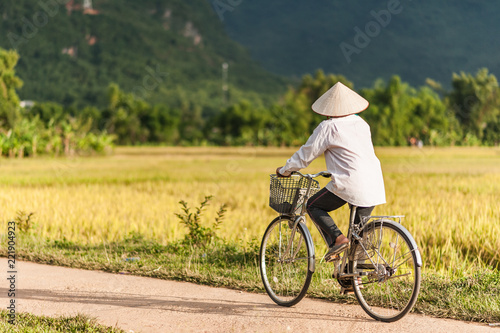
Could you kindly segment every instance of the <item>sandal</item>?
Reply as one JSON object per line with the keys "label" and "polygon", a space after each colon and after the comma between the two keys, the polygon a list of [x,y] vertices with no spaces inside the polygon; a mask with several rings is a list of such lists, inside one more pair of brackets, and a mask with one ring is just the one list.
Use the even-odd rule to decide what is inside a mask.
{"label": "sandal", "polygon": [[338,254],[340,253],[348,247],[348,243],[340,243],[342,244],[335,245],[331,247],[324,257],[325,262],[330,262],[335,260],[339,258],[339,256]]}

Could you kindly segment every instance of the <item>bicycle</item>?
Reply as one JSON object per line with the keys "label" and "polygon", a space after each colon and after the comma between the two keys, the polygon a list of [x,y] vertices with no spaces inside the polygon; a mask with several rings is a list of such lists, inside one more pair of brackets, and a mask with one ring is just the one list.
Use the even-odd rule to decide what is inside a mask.
{"label": "bicycle", "polygon": [[[392,322],[401,319],[412,309],[416,302],[420,288],[422,259],[416,243],[407,229],[401,225],[401,216],[370,216],[363,218],[359,224],[353,223],[357,207],[350,205],[350,220],[348,234],[349,246],[337,256],[333,263],[334,270],[332,277],[338,280],[342,292],[352,290],[361,306],[368,315],[379,321]],[[324,171],[316,174],[303,174],[299,172],[293,172],[291,177],[284,178],[271,175],[270,194],[270,206],[281,214],[271,222],[264,233],[259,254],[259,264],[263,283],[268,294],[275,303],[281,306],[294,306],[305,296],[315,269],[316,260],[314,244],[305,219],[307,200],[320,189],[319,182],[313,179],[320,176],[331,177],[330,173]],[[317,227],[322,237],[327,242],[321,229]]]}

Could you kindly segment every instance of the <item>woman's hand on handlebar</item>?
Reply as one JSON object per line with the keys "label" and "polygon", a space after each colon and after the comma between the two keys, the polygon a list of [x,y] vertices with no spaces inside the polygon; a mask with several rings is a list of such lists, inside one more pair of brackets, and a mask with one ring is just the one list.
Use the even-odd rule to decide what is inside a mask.
{"label": "woman's hand on handlebar", "polygon": [[279,171],[282,167],[278,167],[276,170],[276,175],[279,177],[290,177],[290,175],[286,176],[281,174]]}

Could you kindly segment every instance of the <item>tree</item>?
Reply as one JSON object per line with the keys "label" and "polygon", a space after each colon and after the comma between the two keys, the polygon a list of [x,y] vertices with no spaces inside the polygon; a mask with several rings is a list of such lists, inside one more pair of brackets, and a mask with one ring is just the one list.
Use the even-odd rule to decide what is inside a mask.
{"label": "tree", "polygon": [[30,117],[38,116],[43,123],[48,123],[52,120],[59,122],[67,118],[67,114],[65,110],[62,105],[52,102],[47,102],[43,103],[37,103],[27,112],[27,116],[32,116]]}
{"label": "tree", "polygon": [[386,85],[381,79],[375,83],[373,89],[364,89],[361,94],[371,103],[368,111],[359,114],[370,123],[374,144],[379,145],[403,146],[407,145],[411,138],[421,141],[426,144],[443,145],[453,143],[456,138],[456,127],[453,116],[448,115],[446,106],[437,93],[428,87],[416,89],[401,81],[400,76],[393,76]]}
{"label": "tree", "polygon": [[[489,74],[488,69],[484,68],[478,71],[475,76],[461,72],[459,75],[454,73],[452,79],[452,90],[447,96],[447,104],[454,113],[465,133],[473,135],[482,140],[485,135],[485,130],[489,131],[494,128],[500,113],[500,99],[499,86],[496,78],[493,74]],[[488,126],[489,122],[493,124]],[[491,137],[490,133],[487,137]]]}
{"label": "tree", "polygon": [[500,145],[500,117],[497,117],[497,119],[493,121],[489,122],[484,130],[484,133],[483,142],[490,145]]}
{"label": "tree", "polygon": [[15,67],[19,59],[19,56],[16,51],[7,51],[1,48],[0,49],[0,127],[2,124],[8,127],[12,127],[19,116],[20,109],[19,105],[20,101],[16,91],[16,89],[21,88],[23,84],[22,80],[17,77],[15,71]]}
{"label": "tree", "polygon": [[404,146],[408,144],[412,125],[410,121],[410,115],[416,104],[416,90],[406,83],[402,82],[399,76],[394,75],[387,84],[380,80],[376,82],[373,89],[364,89],[361,93],[370,103],[369,109],[359,115],[367,120],[371,127],[374,144],[379,145]]}
{"label": "tree", "polygon": [[177,142],[179,138],[179,127],[181,118],[180,111],[176,109],[172,109],[165,105],[156,105],[146,113],[143,113],[140,120],[142,125],[148,128],[149,132],[148,142],[172,144]]}
{"label": "tree", "polygon": [[108,89],[108,107],[102,112],[102,116],[104,124],[104,129],[109,133],[117,136],[117,143],[122,145],[135,144],[147,141],[148,134],[148,129],[142,126],[140,120],[140,114],[148,112],[150,106],[144,101],[136,99],[133,94],[128,94],[124,92],[115,84],[111,84]]}
{"label": "tree", "polygon": [[242,101],[225,109],[216,117],[215,126],[217,128],[219,140],[221,144],[229,145],[233,144],[240,145],[259,145],[270,140],[266,134],[270,121],[270,116],[267,111],[253,106],[250,102],[243,100]]}
{"label": "tree", "polygon": [[459,125],[452,113],[450,114],[444,102],[437,93],[430,88],[424,86],[418,90],[416,97],[416,104],[410,115],[409,123],[411,123],[410,136],[423,141],[424,144],[436,145],[440,146],[454,144],[459,136]]}

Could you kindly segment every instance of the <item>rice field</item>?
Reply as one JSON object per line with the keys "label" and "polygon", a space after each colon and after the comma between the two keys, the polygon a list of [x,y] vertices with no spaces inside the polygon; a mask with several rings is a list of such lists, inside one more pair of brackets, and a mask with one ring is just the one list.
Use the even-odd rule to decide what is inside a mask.
{"label": "rice field", "polygon": [[[95,244],[122,239],[134,231],[164,244],[183,237],[186,231],[174,214],[180,212],[179,200],[185,200],[194,210],[207,194],[214,196],[204,216],[207,223],[212,223],[220,204],[226,204],[228,210],[218,234],[224,238],[244,242],[260,239],[267,225],[277,215],[268,205],[269,175],[279,166],[283,165],[295,150],[290,148],[235,148],[125,147],[116,149],[114,155],[101,157],[14,159],[0,159],[0,219],[5,222],[14,219],[19,212],[34,213],[35,228],[33,232],[41,239],[64,239],[83,244]],[[460,274],[481,266],[500,266],[500,148],[429,148],[380,148],[376,150],[382,164],[388,202],[376,208],[373,214],[380,215],[404,214],[403,223],[414,236],[422,252],[425,269]],[[343,231],[347,229],[348,207],[344,207],[331,215]],[[317,172],[324,169],[324,159],[317,159],[305,172]],[[326,250],[316,229],[312,230],[318,253]],[[325,185],[327,180],[320,179],[321,184]]]}

